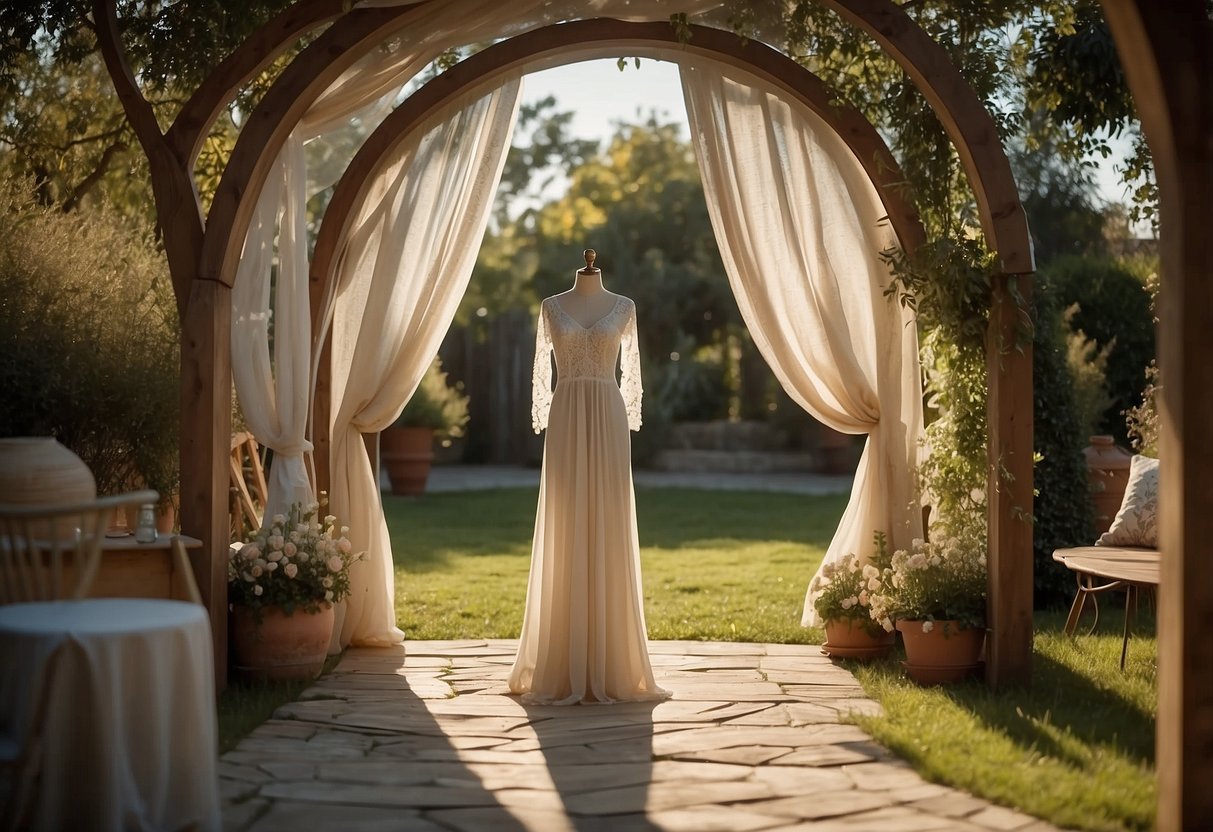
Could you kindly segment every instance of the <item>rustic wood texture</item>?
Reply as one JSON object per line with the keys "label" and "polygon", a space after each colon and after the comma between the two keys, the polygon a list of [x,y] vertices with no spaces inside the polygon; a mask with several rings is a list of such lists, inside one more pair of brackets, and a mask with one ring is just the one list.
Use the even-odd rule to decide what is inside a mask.
{"label": "rustic wood texture", "polygon": [[983,229],[992,249],[998,253],[1001,271],[1008,274],[1027,274],[1035,271],[1031,240],[1026,219],[1011,169],[992,117],[942,47],[914,22],[902,8],[889,0],[819,0],[822,4],[865,31],[904,69],[935,111],[957,150],[975,195]]}
{"label": "rustic wood texture", "polygon": [[585,60],[617,56],[622,47],[631,55],[675,61],[679,55],[706,56],[744,71],[816,113],[848,144],[873,182],[904,248],[912,252],[926,237],[917,213],[904,194],[905,177],[877,131],[857,110],[838,103],[838,96],[815,75],[780,53],[764,45],[718,29],[690,25],[690,39],[683,43],[670,23],[631,23],[609,19],[593,19],[549,26],[511,38],[475,54],[421,87],[395,110],[364,142],[335,189],[317,237],[312,267],[314,326],[318,327],[323,309],[330,301],[337,263],[356,207],[360,204],[381,162],[411,133],[452,103],[488,93],[512,73],[531,72]]}
{"label": "rustic wood texture", "polygon": [[1157,744],[1158,800],[1157,828],[1164,830],[1206,830],[1213,817],[1213,687],[1210,683],[1213,651],[1207,625],[1213,618],[1213,561],[1209,551],[1213,535],[1213,491],[1209,489],[1208,472],[1213,469],[1213,388],[1208,379],[1209,332],[1213,332],[1213,251],[1207,232],[1213,225],[1213,25],[1202,0],[1155,3],[1144,0],[1104,0],[1103,4],[1153,157],[1160,195],[1160,239],[1162,278],[1158,328],[1159,364],[1162,375],[1161,444],[1159,639]]}
{"label": "rustic wood texture", "polygon": [[1033,633],[1033,415],[1032,337],[1016,332],[1027,325],[1026,313],[1016,300],[1012,290],[1017,288],[1025,305],[1030,299],[1030,281],[1026,276],[1000,275],[995,278],[987,344],[988,515],[989,535],[988,569],[989,575],[986,681],[992,689],[1030,685]]}
{"label": "rustic wood texture", "polygon": [[203,540],[203,548],[194,560],[195,580],[210,615],[215,654],[216,685],[220,689],[226,686],[227,657],[227,562],[229,546],[228,495],[230,480],[229,461],[231,450],[231,376],[230,355],[231,289],[215,281],[194,280],[189,301],[190,314],[184,319],[181,335],[181,477],[180,500],[182,533]]}

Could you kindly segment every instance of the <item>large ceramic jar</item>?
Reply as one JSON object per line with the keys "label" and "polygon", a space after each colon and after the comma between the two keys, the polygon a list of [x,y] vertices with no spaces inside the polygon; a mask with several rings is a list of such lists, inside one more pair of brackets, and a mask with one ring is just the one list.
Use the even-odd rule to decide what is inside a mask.
{"label": "large ceramic jar", "polygon": [[0,437],[0,504],[34,505],[67,504],[92,501],[96,496],[95,480],[87,465],[74,453],[51,437]]}
{"label": "large ceramic jar", "polygon": [[1094,512],[1095,535],[1099,536],[1108,530],[1119,511],[1128,482],[1130,464],[1132,456],[1129,452],[1115,445],[1113,437],[1108,435],[1096,435],[1089,437],[1090,444],[1084,451]]}

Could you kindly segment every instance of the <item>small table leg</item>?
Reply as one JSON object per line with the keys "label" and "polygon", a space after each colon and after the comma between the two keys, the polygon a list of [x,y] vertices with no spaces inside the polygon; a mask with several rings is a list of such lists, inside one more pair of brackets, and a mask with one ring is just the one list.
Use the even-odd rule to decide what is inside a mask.
{"label": "small table leg", "polygon": [[1120,667],[1123,672],[1125,667],[1127,651],[1127,646],[1129,638],[1132,613],[1135,606],[1135,597],[1137,593],[1137,588],[1135,584],[1129,583],[1125,585],[1126,593],[1124,629],[1122,645],[1122,652],[1120,662]]}

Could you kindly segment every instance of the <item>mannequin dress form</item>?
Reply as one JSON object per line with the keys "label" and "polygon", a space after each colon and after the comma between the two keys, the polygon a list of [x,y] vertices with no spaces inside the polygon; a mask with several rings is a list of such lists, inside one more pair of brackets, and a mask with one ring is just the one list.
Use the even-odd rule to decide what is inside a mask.
{"label": "mannequin dress form", "polygon": [[[530,702],[559,704],[596,703],[666,698],[669,694],[656,686],[648,657],[628,431],[640,429],[642,394],[634,302],[604,289],[594,250],[585,251],[586,267],[577,272],[573,289],[543,300],[539,316],[533,380],[533,426],[536,432],[547,429],[524,620],[519,651],[509,677],[510,690]],[[557,386],[552,390],[552,353],[557,365]],[[621,380],[616,382],[616,366],[621,357]]]}

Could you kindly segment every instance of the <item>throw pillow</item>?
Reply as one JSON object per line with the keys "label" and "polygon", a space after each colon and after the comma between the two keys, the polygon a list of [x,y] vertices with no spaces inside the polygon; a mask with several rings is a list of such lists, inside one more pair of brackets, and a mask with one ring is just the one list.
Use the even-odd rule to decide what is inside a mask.
{"label": "throw pillow", "polygon": [[1132,546],[1158,548],[1158,501],[1159,487],[1158,460],[1136,454],[1131,460],[1129,480],[1120,509],[1108,530],[1096,541],[1096,545],[1113,546]]}

